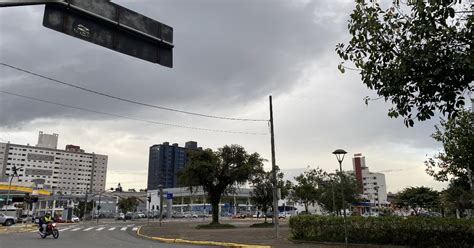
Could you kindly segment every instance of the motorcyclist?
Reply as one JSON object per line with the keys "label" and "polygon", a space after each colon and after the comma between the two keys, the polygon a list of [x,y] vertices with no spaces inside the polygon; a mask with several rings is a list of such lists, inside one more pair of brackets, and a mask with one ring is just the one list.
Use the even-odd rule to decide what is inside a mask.
{"label": "motorcyclist", "polygon": [[47,212],[44,216],[40,218],[40,222],[39,223],[40,227],[40,231],[42,231],[42,235],[43,234],[45,235],[47,231],[47,226],[48,224],[53,222],[53,219],[50,212]]}

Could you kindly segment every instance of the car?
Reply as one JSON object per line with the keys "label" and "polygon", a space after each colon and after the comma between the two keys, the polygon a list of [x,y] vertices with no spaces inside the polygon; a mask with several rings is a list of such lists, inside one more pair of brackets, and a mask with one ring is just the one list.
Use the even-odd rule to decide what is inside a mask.
{"label": "car", "polygon": [[10,226],[16,223],[17,223],[18,219],[17,218],[13,216],[9,216],[2,213],[0,213],[0,224],[4,225],[5,226]]}
{"label": "car", "polygon": [[74,215],[71,217],[71,221],[75,223],[79,222],[80,220],[80,218]]}
{"label": "car", "polygon": [[137,213],[138,218],[146,218],[146,215],[143,213]]}
{"label": "car", "polygon": [[117,220],[125,220],[125,214],[124,213],[120,213],[116,215],[115,218]]}
{"label": "car", "polygon": [[21,215],[18,219],[18,223],[25,223],[32,222],[33,218],[33,216],[25,214]]}
{"label": "car", "polygon": [[287,219],[285,218],[290,217],[290,215],[289,215],[285,212],[280,212],[278,217],[280,218],[278,219]]}
{"label": "car", "polygon": [[230,218],[235,219],[242,219],[246,218],[246,215],[245,214],[241,214],[239,213],[235,215],[231,215],[233,216]]}

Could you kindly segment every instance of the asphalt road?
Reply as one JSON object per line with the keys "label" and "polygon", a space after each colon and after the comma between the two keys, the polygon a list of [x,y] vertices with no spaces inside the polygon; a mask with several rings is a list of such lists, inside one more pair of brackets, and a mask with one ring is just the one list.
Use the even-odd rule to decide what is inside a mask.
{"label": "asphalt road", "polygon": [[59,239],[53,239],[51,235],[42,240],[38,233],[31,232],[27,233],[0,234],[0,248],[77,248],[118,248],[122,247],[151,248],[159,247],[170,248],[198,248],[203,246],[171,244],[167,244],[155,241],[140,238],[136,234],[137,224],[128,223],[111,223],[99,225],[84,225],[84,224],[60,227],[60,234]]}

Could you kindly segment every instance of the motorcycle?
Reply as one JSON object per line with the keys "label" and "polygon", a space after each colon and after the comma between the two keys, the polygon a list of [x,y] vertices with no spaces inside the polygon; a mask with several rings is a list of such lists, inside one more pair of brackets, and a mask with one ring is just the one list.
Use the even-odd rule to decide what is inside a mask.
{"label": "motorcycle", "polygon": [[56,227],[56,223],[48,223],[46,228],[46,232],[44,234],[41,229],[40,231],[40,235],[43,239],[50,235],[52,235],[54,239],[58,239],[59,235],[59,231]]}

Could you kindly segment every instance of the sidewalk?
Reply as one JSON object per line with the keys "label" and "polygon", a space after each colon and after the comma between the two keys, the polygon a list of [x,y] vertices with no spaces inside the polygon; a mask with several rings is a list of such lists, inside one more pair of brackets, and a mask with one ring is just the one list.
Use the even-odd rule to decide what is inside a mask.
{"label": "sidewalk", "polygon": [[[288,240],[290,233],[287,220],[280,223],[279,234],[280,238],[276,239],[273,228],[249,228],[252,223],[260,223],[256,221],[240,220],[225,220],[220,222],[223,224],[231,224],[237,227],[233,229],[196,229],[195,227],[200,224],[206,224],[211,220],[206,220],[206,222],[163,222],[161,227],[156,223],[150,223],[150,226],[143,226],[140,230],[140,234],[152,237],[157,237],[169,239],[179,239],[197,241],[210,241],[251,245],[268,246],[279,248],[340,248],[346,247],[342,244],[305,243],[296,243]],[[375,248],[382,247],[386,248],[391,246],[365,245],[351,245],[348,247],[355,248],[361,247],[368,248],[366,247]]]}

